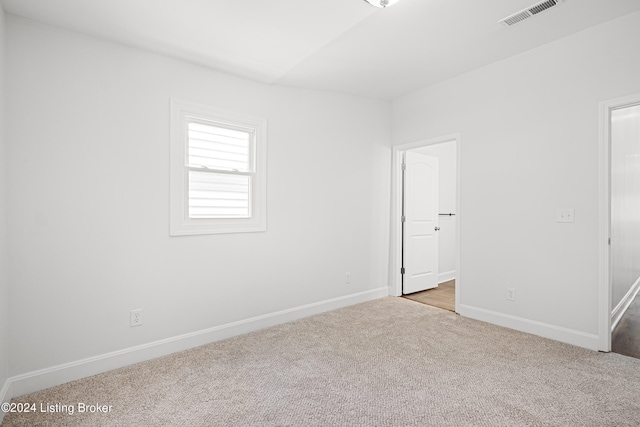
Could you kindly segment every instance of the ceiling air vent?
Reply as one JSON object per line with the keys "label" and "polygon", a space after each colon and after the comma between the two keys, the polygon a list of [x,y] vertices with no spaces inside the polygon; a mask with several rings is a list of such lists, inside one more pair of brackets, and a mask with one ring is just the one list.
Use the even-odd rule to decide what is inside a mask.
{"label": "ceiling air vent", "polygon": [[563,0],[546,0],[535,4],[525,9],[507,17],[499,21],[498,22],[506,26],[512,26],[537,14],[555,6],[565,1]]}

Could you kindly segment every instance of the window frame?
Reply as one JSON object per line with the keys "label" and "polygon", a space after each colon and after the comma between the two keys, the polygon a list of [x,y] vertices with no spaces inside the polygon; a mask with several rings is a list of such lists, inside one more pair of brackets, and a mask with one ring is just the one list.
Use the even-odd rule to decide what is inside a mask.
{"label": "window frame", "polygon": [[[264,118],[215,108],[182,100],[171,99],[170,173],[170,236],[252,232],[266,232],[266,172],[267,120]],[[188,164],[188,125],[190,121],[235,129],[243,129],[253,133],[253,147],[250,148],[254,169],[253,173],[239,172],[236,175],[250,175],[250,218],[189,218],[189,171],[194,169]],[[223,173],[235,174],[231,170]]]}

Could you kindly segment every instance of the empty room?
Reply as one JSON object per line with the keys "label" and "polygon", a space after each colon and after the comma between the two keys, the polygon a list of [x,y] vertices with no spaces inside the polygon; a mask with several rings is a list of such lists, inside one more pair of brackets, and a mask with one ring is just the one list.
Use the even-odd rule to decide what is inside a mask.
{"label": "empty room", "polygon": [[185,0],[0,0],[0,422],[1,426],[477,426],[635,426],[640,418],[640,115],[640,0],[631,0]]}

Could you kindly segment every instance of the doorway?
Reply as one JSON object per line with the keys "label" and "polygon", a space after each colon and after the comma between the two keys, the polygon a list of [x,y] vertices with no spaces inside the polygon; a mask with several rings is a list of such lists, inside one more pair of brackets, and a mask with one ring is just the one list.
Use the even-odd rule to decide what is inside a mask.
{"label": "doorway", "polygon": [[[600,106],[601,137],[600,145],[600,242],[599,351],[612,351],[612,334],[640,291],[640,94],[604,102]],[[638,340],[640,329],[640,321],[635,330],[627,325],[625,329],[632,330],[628,338]]]}
{"label": "doorway", "polygon": [[[442,288],[447,287],[452,289],[448,292],[454,295],[455,303],[452,310],[457,312],[461,294],[460,267],[460,214],[459,210],[460,190],[460,134],[453,134],[393,147],[392,188],[392,213],[390,277],[390,295],[398,296],[419,291],[423,287],[430,288],[442,284]],[[427,182],[418,189],[419,194],[434,193],[429,188],[439,181],[436,192],[441,195],[433,202],[425,201],[412,206],[420,206],[416,223],[418,232],[411,231],[411,212],[407,212],[403,222],[403,208],[413,205],[407,197],[413,197],[411,183],[405,188],[403,178],[403,161],[408,155],[423,166],[417,167],[417,176],[407,175],[413,179],[418,178]],[[439,172],[436,177],[428,177],[433,169],[430,158],[434,159]],[[416,235],[414,247],[407,248],[407,242],[411,243],[412,232]],[[406,269],[412,262],[420,265],[411,272]],[[437,240],[437,249],[435,253],[428,247]],[[414,274],[409,279],[405,273]],[[425,260],[425,253],[430,258]],[[423,231],[428,229],[429,233]]]}

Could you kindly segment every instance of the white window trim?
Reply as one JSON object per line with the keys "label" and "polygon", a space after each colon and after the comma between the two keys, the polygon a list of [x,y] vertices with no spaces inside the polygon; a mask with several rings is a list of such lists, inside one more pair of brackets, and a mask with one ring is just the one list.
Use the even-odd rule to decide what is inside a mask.
{"label": "white window trim", "polygon": [[[186,101],[171,99],[170,167],[170,236],[252,232],[266,232],[266,175],[267,121],[263,118],[222,110]],[[255,179],[252,185],[252,199],[250,204],[252,208],[251,218],[189,219],[188,214],[188,183],[186,162],[187,154],[187,117],[194,117],[237,126],[250,127],[255,130]]]}

